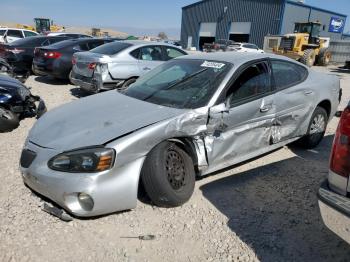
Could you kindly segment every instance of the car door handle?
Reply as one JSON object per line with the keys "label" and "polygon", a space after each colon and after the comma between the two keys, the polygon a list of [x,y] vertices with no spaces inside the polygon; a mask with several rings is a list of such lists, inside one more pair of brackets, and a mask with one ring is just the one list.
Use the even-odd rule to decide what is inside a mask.
{"label": "car door handle", "polygon": [[148,67],[144,67],[143,70],[148,71],[152,69]]}
{"label": "car door handle", "polygon": [[261,113],[265,113],[269,111],[270,111],[271,107],[270,105],[267,105],[262,107],[261,106],[260,111]]}
{"label": "car door handle", "polygon": [[306,95],[310,95],[314,93],[313,91],[309,90],[308,90],[303,93]]}

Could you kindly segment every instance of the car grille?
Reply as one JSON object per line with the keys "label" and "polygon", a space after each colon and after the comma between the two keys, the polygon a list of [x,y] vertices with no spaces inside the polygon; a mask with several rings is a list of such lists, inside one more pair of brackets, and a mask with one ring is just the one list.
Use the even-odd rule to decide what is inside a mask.
{"label": "car grille", "polygon": [[24,168],[28,168],[32,163],[36,157],[37,155],[36,153],[30,150],[26,149],[25,148],[22,152],[20,160],[20,165]]}
{"label": "car grille", "polygon": [[280,44],[280,49],[282,49],[288,51],[292,51],[294,46],[295,38],[296,37],[283,37]]}

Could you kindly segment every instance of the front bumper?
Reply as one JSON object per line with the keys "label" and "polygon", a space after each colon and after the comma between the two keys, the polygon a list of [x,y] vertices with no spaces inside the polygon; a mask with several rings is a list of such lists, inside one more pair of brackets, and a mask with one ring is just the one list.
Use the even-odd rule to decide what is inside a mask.
{"label": "front bumper", "polygon": [[332,231],[348,243],[350,244],[350,198],[335,193],[329,189],[327,180],[321,186],[318,193],[319,205],[322,218],[326,226]]}
{"label": "front bumper", "polygon": [[[26,142],[25,149],[34,154],[33,160],[29,159],[29,166],[27,156],[24,160],[22,152],[21,165],[21,172],[24,183],[33,190],[42,195],[50,199],[63,208],[69,213],[79,217],[91,217],[135,208],[137,201],[137,195],[140,171],[145,158],[140,158],[127,164],[120,166],[114,166],[111,170],[103,172],[90,174],[57,172],[48,168],[47,164],[50,158],[62,152],[51,149],[41,147],[30,142]],[[93,208],[88,210],[84,206],[78,199],[79,193],[84,193],[89,195],[93,201]]]}

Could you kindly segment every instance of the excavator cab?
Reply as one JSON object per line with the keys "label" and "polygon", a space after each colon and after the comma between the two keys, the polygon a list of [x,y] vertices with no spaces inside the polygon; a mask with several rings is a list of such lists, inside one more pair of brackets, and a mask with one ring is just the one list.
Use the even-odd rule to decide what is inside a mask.
{"label": "excavator cab", "polygon": [[308,42],[309,44],[320,45],[320,38],[321,24],[317,22],[308,22],[306,23],[295,23],[295,26],[294,33],[301,33],[305,34],[305,33],[309,35],[309,40]]}
{"label": "excavator cab", "polygon": [[41,34],[48,32],[50,32],[51,23],[50,19],[46,18],[34,18],[35,26],[36,27],[36,31]]}

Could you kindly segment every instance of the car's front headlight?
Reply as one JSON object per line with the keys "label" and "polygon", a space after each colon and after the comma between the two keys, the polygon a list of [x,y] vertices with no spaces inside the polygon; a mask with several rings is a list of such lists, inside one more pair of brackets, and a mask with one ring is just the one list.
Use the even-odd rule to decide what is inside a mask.
{"label": "car's front headlight", "polygon": [[63,172],[80,173],[92,173],[105,171],[111,169],[114,163],[115,157],[115,150],[110,148],[102,148],[90,148],[73,151],[63,153],[56,156],[50,159],[48,163],[49,168],[54,170]]}
{"label": "car's front headlight", "polygon": [[26,100],[27,97],[30,96],[30,92],[29,89],[28,89],[25,87],[21,85],[20,85],[18,89],[18,93],[22,99],[22,100]]}

